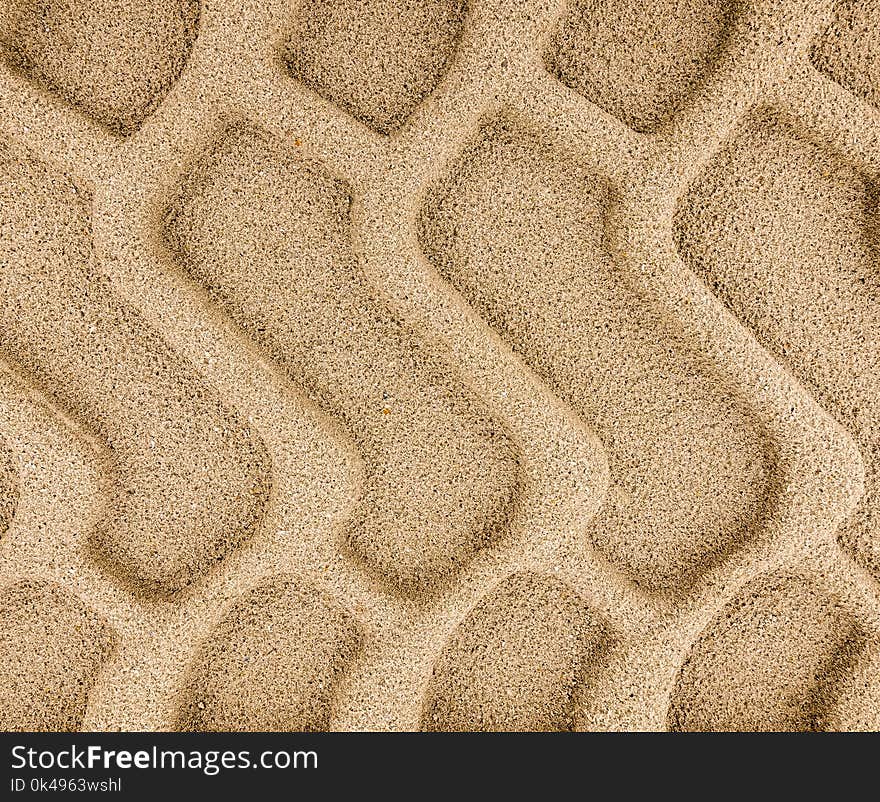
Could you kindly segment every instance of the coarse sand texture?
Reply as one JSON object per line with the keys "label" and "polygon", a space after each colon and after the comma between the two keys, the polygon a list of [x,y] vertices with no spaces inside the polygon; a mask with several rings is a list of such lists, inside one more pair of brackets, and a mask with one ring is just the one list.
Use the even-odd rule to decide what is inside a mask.
{"label": "coarse sand texture", "polygon": [[475,149],[465,154],[451,184],[426,207],[420,232],[424,249],[438,269],[563,399],[592,423],[606,447],[611,465],[611,485],[605,507],[588,528],[588,535],[605,554],[649,590],[685,585],[754,532],[772,504],[773,446],[747,408],[714,372],[712,366],[685,342],[654,305],[620,276],[602,233],[610,191],[593,178],[556,162],[539,144],[503,126],[487,131]]}
{"label": "coarse sand texture", "polygon": [[[80,728],[88,701],[89,690],[115,646],[116,637],[106,622],[70,593],[57,585],[39,581],[23,581],[5,587],[0,595],[0,662],[4,679],[0,692],[5,731],[75,731]],[[39,698],[39,707],[33,704]]]}
{"label": "coarse sand texture", "polygon": [[0,729],[240,731],[877,730],[880,724],[880,5],[872,0],[630,0],[0,0],[0,675]]}
{"label": "coarse sand texture", "polygon": [[480,546],[503,533],[517,483],[516,451],[499,423],[485,409],[423,344],[374,299],[353,256],[350,191],[318,165],[306,162],[251,132],[228,129],[217,149],[195,168],[167,221],[168,240],[186,272],[201,283],[289,373],[293,381],[347,426],[365,459],[367,472],[362,508],[352,523],[349,539],[353,554],[399,586],[417,590],[447,574]]}
{"label": "coarse sand texture", "polygon": [[119,134],[126,135],[135,130],[155,107],[179,76],[194,40],[199,14],[198,0],[16,0],[2,0],[3,19],[0,23],[0,45],[9,68],[21,72],[46,90],[58,95],[81,111]]}
{"label": "coarse sand texture", "polygon": [[[116,499],[104,525],[89,537],[89,545],[136,589],[144,592],[172,594],[182,589],[249,537],[262,514],[269,482],[269,459],[258,437],[245,428],[187,364],[177,357],[131,308],[121,305],[93,264],[88,201],[66,177],[53,177],[42,164],[6,149],[0,152],[0,206],[5,224],[0,250],[5,267],[0,275],[0,349],[70,412],[88,422],[118,474]],[[54,331],[56,339],[43,335]]]}

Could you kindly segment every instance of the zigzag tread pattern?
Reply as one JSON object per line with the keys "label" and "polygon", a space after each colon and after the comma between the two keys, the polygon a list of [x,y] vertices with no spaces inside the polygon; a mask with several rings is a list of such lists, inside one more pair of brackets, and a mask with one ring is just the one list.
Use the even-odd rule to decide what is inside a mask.
{"label": "zigzag tread pattern", "polygon": [[0,698],[3,729],[357,730],[872,729],[880,723],[880,558],[878,472],[877,188],[880,174],[876,12],[850,0],[704,2],[684,15],[679,3],[327,0],[236,3],[0,0],[0,630],[0,664],[10,680]]}

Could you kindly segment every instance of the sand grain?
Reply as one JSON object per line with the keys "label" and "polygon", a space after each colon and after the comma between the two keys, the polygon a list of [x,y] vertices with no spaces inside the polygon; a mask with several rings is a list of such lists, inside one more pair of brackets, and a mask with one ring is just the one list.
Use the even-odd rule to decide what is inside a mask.
{"label": "sand grain", "polygon": [[168,595],[181,591],[254,534],[264,509],[269,487],[269,459],[262,444],[179,357],[135,313],[117,300],[107,279],[94,268],[88,198],[65,176],[55,175],[32,158],[0,145],[0,262],[0,348],[107,447],[116,488],[116,504],[92,539],[95,552],[119,575],[142,593]]}
{"label": "sand grain", "polygon": [[0,49],[8,64],[42,87],[54,93],[120,135],[130,135],[153,110],[181,73],[195,39],[199,16],[199,0],[140,0],[136,3],[113,0],[3,0],[0,4]]}
{"label": "sand grain", "polygon": [[515,574],[503,581],[475,606],[448,641],[437,662],[427,691],[422,722],[424,729],[446,731],[536,731],[569,729],[574,721],[574,693],[601,664],[601,654],[607,637],[603,626],[580,597],[556,578],[530,574]]}
{"label": "sand grain", "polygon": [[354,554],[396,586],[412,591],[423,589],[453,572],[477,550],[504,535],[517,483],[517,453],[502,427],[467,392],[442,361],[376,301],[361,273],[352,246],[349,189],[322,169],[252,131],[233,128],[193,171],[168,219],[165,233],[182,266],[285,368],[297,384],[348,428],[365,459],[367,470],[362,507],[347,536]]}

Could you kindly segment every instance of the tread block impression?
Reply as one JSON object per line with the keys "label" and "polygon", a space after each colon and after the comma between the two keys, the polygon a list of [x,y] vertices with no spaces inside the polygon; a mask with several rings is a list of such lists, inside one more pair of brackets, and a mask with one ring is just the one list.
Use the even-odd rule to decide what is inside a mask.
{"label": "tread block impression", "polygon": [[749,539],[771,510],[775,495],[775,445],[745,405],[705,358],[684,340],[663,310],[632,285],[607,248],[603,230],[609,190],[577,165],[567,162],[536,139],[505,124],[491,124],[450,177],[430,194],[419,222],[422,247],[436,268],[524,359],[598,434],[609,453],[612,483],[605,506],[589,527],[590,538],[607,557],[647,590],[673,593],[690,587],[699,576]]}
{"label": "tread block impression", "polygon": [[671,117],[709,72],[724,45],[736,14],[738,3],[727,0],[700,0],[693,2],[638,0],[573,0],[554,31],[545,55],[545,65],[560,81],[637,131],[652,131]]}
{"label": "tread block impression", "polygon": [[437,661],[425,696],[422,729],[441,731],[554,731],[571,729],[575,715],[576,694],[600,664],[607,642],[606,630],[579,595],[554,577],[523,573],[509,576],[492,590],[469,613],[450,638]]}
{"label": "tread block impression", "polygon": [[0,143],[0,346],[0,352],[32,379],[35,385],[86,427],[108,450],[116,493],[102,524],[90,537],[90,546],[107,569],[117,574],[136,592],[171,597],[213,569],[226,555],[252,537],[263,515],[270,487],[270,461],[261,439],[220,402],[187,361],[182,361],[133,309],[119,301],[110,283],[94,266],[89,200],[64,175],[50,173],[43,164]]}
{"label": "tread block impression", "polygon": [[777,358],[847,427],[861,449],[866,471],[866,493],[850,522],[840,530],[841,543],[880,579],[880,378],[880,273],[878,267],[880,224],[877,188],[833,152],[810,141],[793,124],[773,112],[764,112],[751,119],[721,153],[716,156],[682,199],[675,220],[675,235],[682,258]]}
{"label": "tread block impression", "polygon": [[0,708],[0,731],[63,732],[79,730],[86,711],[89,695],[101,670],[116,646],[117,637],[110,626],[76,597],[51,582],[24,581],[0,590]]}
{"label": "tread block impression", "polygon": [[880,108],[880,0],[838,0],[831,24],[817,39],[811,51],[811,60],[814,66],[840,85],[867,101]]}
{"label": "tread block impression", "polygon": [[283,54],[283,59],[291,75],[381,134],[389,134],[400,128],[418,105],[434,89],[448,69],[461,35],[466,12],[464,0],[313,0],[301,6],[289,32]]}
{"label": "tread block impression", "polygon": [[760,578],[723,609],[696,643],[678,675],[667,719],[670,729],[689,731],[801,731],[826,729],[835,704],[864,650],[865,637],[860,627],[835,601],[801,576],[783,575]]}
{"label": "tread block impression", "polygon": [[861,656],[855,662],[849,674],[841,679],[836,700],[826,714],[826,725],[829,730],[844,732],[860,731],[880,733],[880,642],[874,640],[865,649]]}
{"label": "tread block impression", "polygon": [[127,136],[137,129],[158,104],[182,72],[196,36],[200,10],[198,0],[0,0],[0,51],[8,64],[45,89],[64,98],[67,102],[120,135]]}
{"label": "tread block impression", "polygon": [[346,427],[364,457],[367,474],[361,502],[347,538],[352,551],[363,563],[397,588],[416,593],[446,579],[476,552],[506,530],[519,478],[517,455],[504,429],[441,360],[375,297],[355,257],[351,230],[349,189],[322,168],[250,129],[231,128],[194,168],[167,216],[165,238],[183,269],[264,348],[313,399]]}
{"label": "tread block impression", "polygon": [[278,574],[257,586],[236,602],[204,642],[189,669],[174,728],[181,731],[326,731],[330,724],[334,694],[338,682],[360,649],[361,635],[354,619],[339,605],[309,583]]}

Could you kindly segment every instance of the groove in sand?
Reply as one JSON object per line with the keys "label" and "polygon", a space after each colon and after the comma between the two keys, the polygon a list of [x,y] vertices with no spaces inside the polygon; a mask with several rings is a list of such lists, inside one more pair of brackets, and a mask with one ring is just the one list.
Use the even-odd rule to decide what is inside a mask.
{"label": "groove in sand", "polygon": [[8,530],[17,509],[19,494],[18,474],[13,459],[13,455],[4,441],[0,437],[0,537]]}
{"label": "groove in sand", "polygon": [[65,176],[52,174],[41,164],[0,144],[0,335],[0,352],[30,375],[35,383],[109,448],[117,494],[106,519],[89,543],[108,569],[120,575],[137,592],[167,596],[180,591],[207,572],[254,533],[268,498],[270,461],[261,440],[235,417],[186,362],[177,357],[134,311],[118,302],[108,281],[95,269],[88,200]]}
{"label": "groove in sand", "polygon": [[0,0],[0,53],[10,67],[22,73],[36,84],[61,97],[73,106],[120,135],[126,136],[135,131],[160,102],[182,71],[196,36],[200,11],[199,0],[140,0],[136,3],[117,0]]}
{"label": "groove in sand", "polygon": [[668,716],[670,730],[796,731],[824,729],[843,685],[864,650],[865,637],[859,626],[837,603],[804,577],[784,575],[760,578],[726,606],[694,645],[677,679]]}
{"label": "groove in sand", "polygon": [[672,117],[698,85],[711,73],[714,61],[719,57],[738,11],[737,4],[724,0],[702,0],[684,3],[679,0],[574,0],[557,25],[544,56],[546,68],[563,83],[637,131],[652,131]]}
{"label": "groove in sand", "polygon": [[107,623],[77,598],[56,584],[37,581],[22,581],[0,591],[0,703],[0,731],[37,731],[60,732],[76,731],[80,728],[87,706],[89,694],[102,668],[116,646],[117,637]]}
{"label": "groove in sand", "polygon": [[310,0],[298,10],[288,34],[282,57],[289,74],[380,133],[389,134],[400,128],[418,105],[434,88],[446,72],[461,35],[465,17],[465,0]]}
{"label": "groove in sand", "polygon": [[630,284],[604,245],[604,216],[609,194],[599,182],[530,138],[502,124],[492,124],[449,179],[432,193],[421,217],[422,247],[437,268],[566,402],[598,433],[609,453],[613,481],[607,503],[590,528],[590,537],[606,556],[644,587],[657,592],[680,590],[754,534],[773,502],[774,445],[750,412],[720,380],[710,364],[683,340],[666,318]]}
{"label": "groove in sand", "polygon": [[[206,730],[704,728],[877,729],[880,724],[880,600],[875,582],[844,551],[880,578],[878,188],[880,1],[684,0],[313,0],[0,0],[0,368],[10,369],[0,416],[0,729]],[[516,107],[516,126],[493,123],[450,170],[448,157],[509,101]],[[836,546],[827,530],[860,486],[864,461],[868,490]],[[227,405],[240,397],[273,447],[274,471],[263,443]],[[412,260],[414,213],[422,246],[439,273]],[[778,102],[793,119],[753,114],[755,102]],[[677,168],[703,176],[671,197]],[[848,428],[865,458],[860,459],[820,405]],[[326,410],[316,418],[277,381]],[[334,154],[334,175],[302,153]],[[279,139],[233,124],[244,113]],[[191,166],[174,198],[167,195],[183,164]],[[829,142],[854,154],[851,164],[833,155]],[[424,179],[449,174],[424,198]],[[609,184],[636,180],[620,198]],[[728,144],[711,134],[733,124]],[[704,293],[688,265],[719,295]],[[685,264],[670,249],[672,226]],[[82,179],[67,180],[63,158]]]}
{"label": "groove in sand", "polygon": [[880,0],[838,0],[831,24],[816,40],[810,54],[813,65],[837,83],[880,109]]}
{"label": "groove in sand", "polygon": [[589,680],[589,674],[599,668],[607,639],[605,629],[580,596],[555,577],[524,573],[509,576],[478,602],[450,637],[433,670],[424,703],[422,729],[448,731],[539,731],[571,729],[575,715],[575,692]]}
{"label": "groove in sand", "polygon": [[185,731],[323,731],[330,726],[335,685],[358,652],[362,637],[354,619],[330,598],[305,581],[280,574],[265,581],[234,603],[200,648],[187,674],[174,729]]}
{"label": "groove in sand", "polygon": [[344,423],[364,457],[367,473],[362,502],[349,531],[348,542],[355,555],[395,587],[418,593],[444,579],[506,529],[518,480],[517,456],[504,430],[450,372],[450,368],[411,333],[372,295],[353,252],[349,189],[317,166],[246,128],[232,128],[193,170],[167,217],[166,238],[181,265],[261,345],[317,403]]}
{"label": "groove in sand", "polygon": [[840,677],[837,687],[836,699],[825,714],[826,729],[844,732],[853,731],[880,732],[880,642],[875,641],[868,645],[858,658],[853,663],[848,673]]}
{"label": "groove in sand", "polygon": [[755,333],[763,345],[778,357],[850,431],[862,451],[866,472],[866,493],[855,516],[841,531],[841,542],[880,579],[880,356],[880,275],[877,268],[880,230],[876,188],[832,152],[815,145],[775,114],[765,113],[753,118],[712,162],[682,200],[675,222],[676,242],[685,261]]}

